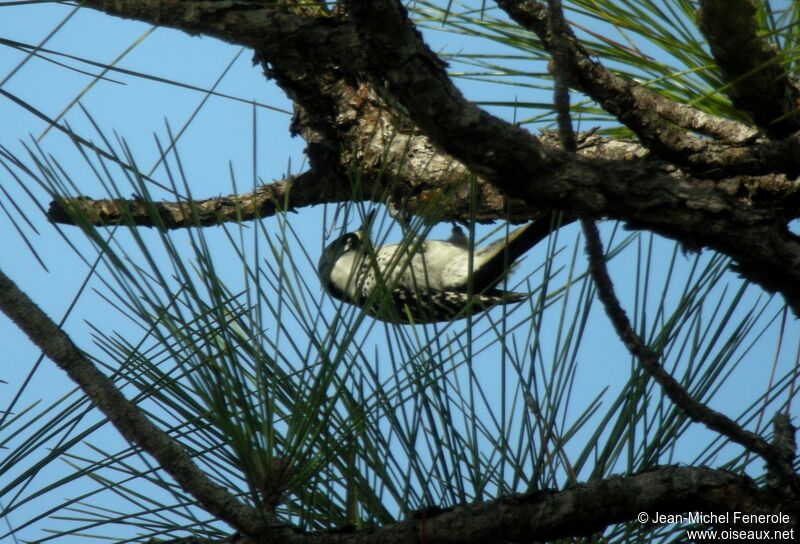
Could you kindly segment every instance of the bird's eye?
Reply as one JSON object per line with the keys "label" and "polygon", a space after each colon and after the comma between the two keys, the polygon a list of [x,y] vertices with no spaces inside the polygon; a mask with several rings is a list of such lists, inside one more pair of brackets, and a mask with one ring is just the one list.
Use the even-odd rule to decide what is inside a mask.
{"label": "bird's eye", "polygon": [[357,236],[353,234],[348,234],[345,239],[345,251],[349,251],[354,249],[358,244],[359,240]]}

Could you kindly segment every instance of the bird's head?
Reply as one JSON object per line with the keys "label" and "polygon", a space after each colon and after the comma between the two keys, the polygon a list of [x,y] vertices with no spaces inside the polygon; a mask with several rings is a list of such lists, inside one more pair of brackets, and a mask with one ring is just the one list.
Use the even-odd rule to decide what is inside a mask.
{"label": "bird's head", "polygon": [[376,211],[372,210],[365,218],[360,228],[356,231],[343,234],[332,242],[323,250],[318,263],[318,273],[324,288],[333,296],[342,299],[353,267],[362,248],[369,243],[369,230]]}

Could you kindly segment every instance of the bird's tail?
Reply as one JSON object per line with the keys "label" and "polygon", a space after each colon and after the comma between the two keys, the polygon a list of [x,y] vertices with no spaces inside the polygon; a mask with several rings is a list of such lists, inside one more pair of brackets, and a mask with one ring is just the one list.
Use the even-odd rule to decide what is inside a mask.
{"label": "bird's tail", "polygon": [[476,254],[473,269],[474,290],[476,293],[495,288],[508,273],[518,259],[533,247],[548,236],[556,229],[561,227],[565,223],[557,221],[555,217],[547,213],[545,216],[514,230],[508,236],[494,242]]}

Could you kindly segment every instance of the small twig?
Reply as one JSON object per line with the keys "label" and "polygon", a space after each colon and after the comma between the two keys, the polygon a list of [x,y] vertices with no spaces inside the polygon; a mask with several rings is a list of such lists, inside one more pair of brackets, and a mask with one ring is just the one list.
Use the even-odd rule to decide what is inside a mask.
{"label": "small twig", "polygon": [[635,333],[625,312],[619,302],[606,266],[604,251],[598,230],[593,221],[581,220],[582,229],[586,240],[586,248],[592,276],[597,287],[599,297],[618,335],[628,350],[640,363],[643,369],[660,385],[666,396],[695,422],[701,423],[711,430],[719,433],[765,459],[769,472],[780,476],[788,486],[800,491],[800,482],[782,446],[772,445],[756,434],[741,428],[736,422],[693,398],[663,367],[658,360],[657,354],[645,344],[641,337]]}
{"label": "small twig", "polygon": [[[773,419],[773,434],[772,445],[781,457],[784,464],[792,468],[797,446],[795,436],[797,430],[792,424],[788,416],[783,413],[776,413]],[[768,485],[773,489],[777,490],[787,496],[796,495],[796,482],[795,478],[785,479],[783,473],[770,470],[768,470],[767,477]]]}
{"label": "small twig", "polygon": [[569,46],[567,39],[567,31],[560,0],[548,0],[549,7],[548,14],[550,27],[554,45],[552,54],[554,83],[554,104],[556,108],[560,137],[562,146],[565,150],[573,153],[577,151],[577,146],[575,134],[572,124],[570,113],[569,83],[570,79]]}
{"label": "small twig", "polygon": [[782,413],[777,413],[773,419],[773,444],[780,449],[786,458],[786,461],[792,463],[796,451],[796,447],[795,436],[796,428],[792,425],[788,416]]}
{"label": "small twig", "polygon": [[99,371],[72,341],[69,336],[50,319],[13,281],[0,270],[0,308],[31,340],[43,353],[65,371],[126,439],[154,457],[165,471],[208,512],[240,531],[252,535],[262,533],[266,527],[260,515],[220,486],[211,481],[195,464],[185,449],[150,421],[135,404],[128,400],[115,386],[112,380]]}

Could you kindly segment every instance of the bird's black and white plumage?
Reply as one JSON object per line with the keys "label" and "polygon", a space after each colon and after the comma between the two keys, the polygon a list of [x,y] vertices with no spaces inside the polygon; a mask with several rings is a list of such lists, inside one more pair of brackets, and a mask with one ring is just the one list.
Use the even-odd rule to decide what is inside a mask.
{"label": "bird's black and white plumage", "polygon": [[369,214],[361,229],[343,235],[326,247],[318,263],[318,271],[325,290],[334,297],[366,309],[369,314],[385,321],[405,323],[421,323],[438,322],[467,317],[471,313],[485,311],[494,306],[519,302],[527,298],[528,294],[499,290],[498,285],[521,256],[550,232],[549,228],[536,222],[518,228],[505,237],[485,247],[470,251],[467,239],[459,228],[455,228],[449,240],[415,240],[408,243],[386,245],[373,249],[368,232],[374,212]]}

